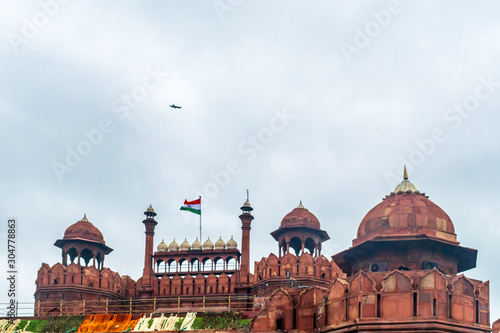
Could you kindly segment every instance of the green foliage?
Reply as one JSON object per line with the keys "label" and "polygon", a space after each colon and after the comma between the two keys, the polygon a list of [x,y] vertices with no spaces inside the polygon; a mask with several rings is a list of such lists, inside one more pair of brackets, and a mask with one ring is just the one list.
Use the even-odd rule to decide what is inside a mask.
{"label": "green foliage", "polygon": [[195,318],[193,323],[191,327],[192,330],[196,330],[204,328],[203,327],[203,318],[198,317],[196,318]]}
{"label": "green foliage", "polygon": [[204,314],[202,321],[202,328],[207,329],[212,329],[216,328],[219,322],[220,317],[220,313],[214,312],[208,312]]}
{"label": "green foliage", "polygon": [[174,326],[175,330],[180,330],[182,324],[184,320],[184,318],[180,318],[175,324]]}
{"label": "green foliage", "polygon": [[19,323],[15,329],[16,331],[19,330],[23,330],[25,328],[29,321],[25,319],[21,319],[20,323]]}
{"label": "green foliage", "polygon": [[45,332],[45,327],[47,323],[47,320],[31,320],[25,329],[26,331],[36,333]]}
{"label": "green foliage", "polygon": [[220,328],[229,329],[235,329],[239,327],[239,324],[242,318],[242,317],[241,313],[229,312],[223,312],[225,313],[221,313],[221,322],[220,320],[222,327]]}
{"label": "green foliage", "polygon": [[244,319],[240,320],[240,328],[249,328],[250,324],[252,319]]}
{"label": "green foliage", "polygon": [[75,327],[79,327],[85,318],[81,316],[60,316],[58,317],[49,317],[43,332],[57,332],[55,333],[65,332]]}
{"label": "green foliage", "polygon": [[153,323],[154,319],[155,318],[151,318],[148,322],[148,328],[150,328]]}
{"label": "green foliage", "polygon": [[202,321],[202,329],[234,329],[242,327],[246,327],[241,324],[242,320],[242,316],[241,313],[231,312],[221,312],[223,313],[215,312],[209,312],[205,313]]}

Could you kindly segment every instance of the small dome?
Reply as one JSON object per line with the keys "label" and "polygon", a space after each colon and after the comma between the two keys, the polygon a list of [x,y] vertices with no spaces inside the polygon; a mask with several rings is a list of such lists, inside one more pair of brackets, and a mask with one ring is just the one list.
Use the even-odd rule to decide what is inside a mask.
{"label": "small dome", "polygon": [[320,223],[316,216],[303,206],[301,201],[297,208],[294,209],[289,213],[285,216],[281,222],[280,228],[291,227],[307,227],[320,230]]}
{"label": "small dome", "polygon": [[209,236],[208,238],[203,244],[203,250],[208,250],[206,249],[213,250],[214,246],[215,245],[211,242]]}
{"label": "small dome", "polygon": [[185,241],[183,241],[180,245],[180,250],[182,251],[186,251],[190,250],[191,247],[189,242],[188,242],[186,238]]}
{"label": "small dome", "polygon": [[150,205],[147,209],[147,212],[154,212],[154,210],[151,204]]}
{"label": "small dome", "polygon": [[175,237],[171,244],[169,244],[168,249],[170,251],[179,251],[179,246],[177,242],[175,241]]}
{"label": "small dome", "polygon": [[163,238],[162,241],[157,247],[157,251],[160,252],[167,252],[168,250],[168,245],[164,242]]}
{"label": "small dome", "polygon": [[64,235],[63,240],[71,240],[73,239],[84,240],[104,244],[105,244],[102,233],[91,223],[87,219],[85,214],[83,218],[66,229]]}
{"label": "small dome", "polygon": [[219,240],[217,240],[215,244],[215,248],[216,250],[220,250],[225,249],[226,244],[225,243],[220,236]]}
{"label": "small dome", "polygon": [[231,238],[226,244],[227,249],[237,249],[237,243],[233,238],[233,236],[231,236]]}
{"label": "small dome", "polygon": [[196,239],[191,246],[191,249],[194,250],[202,250],[202,245],[200,241],[199,241],[197,237],[196,238]]}

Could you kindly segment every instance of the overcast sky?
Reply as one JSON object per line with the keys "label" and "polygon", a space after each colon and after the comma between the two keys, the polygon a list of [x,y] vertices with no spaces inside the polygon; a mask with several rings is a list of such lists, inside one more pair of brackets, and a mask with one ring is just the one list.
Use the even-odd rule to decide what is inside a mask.
{"label": "overcast sky", "polygon": [[[403,163],[407,164],[411,181],[451,216],[461,245],[478,249],[477,268],[466,272],[466,276],[491,282],[491,322],[500,317],[500,263],[497,256],[500,227],[495,214],[499,202],[500,84],[499,3],[495,1],[468,2],[436,1],[395,2],[387,1],[250,1],[232,0],[188,1],[3,1],[0,9],[0,130],[1,148],[0,181],[1,243],[6,243],[8,217],[18,218],[19,302],[32,302],[37,272],[43,261],[51,266],[61,260],[61,251],[52,244],[63,236],[65,229],[86,215],[103,234],[107,245],[115,250],[105,260],[106,267],[137,280],[142,274],[144,250],[143,213],[150,203],[158,213],[155,242],[187,239],[192,243],[198,234],[198,216],[178,210],[185,199],[203,198],[203,238],[228,240],[232,235],[241,244],[240,208],[249,188],[254,217],[251,234],[251,262],[277,251],[277,244],[269,233],[278,228],[282,218],[302,200],[332,238],[323,245],[323,253],[328,257],[349,247],[362,217],[401,181]],[[2,244],[0,302],[6,302],[6,251]],[[173,110],[169,104],[183,106]]]}

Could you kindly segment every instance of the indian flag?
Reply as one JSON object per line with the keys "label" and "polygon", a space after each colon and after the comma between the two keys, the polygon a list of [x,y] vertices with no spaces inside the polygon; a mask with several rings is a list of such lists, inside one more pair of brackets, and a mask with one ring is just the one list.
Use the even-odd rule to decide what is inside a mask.
{"label": "indian flag", "polygon": [[200,198],[193,201],[189,201],[185,200],[184,203],[184,205],[179,209],[182,210],[186,210],[196,214],[201,215],[201,198]]}

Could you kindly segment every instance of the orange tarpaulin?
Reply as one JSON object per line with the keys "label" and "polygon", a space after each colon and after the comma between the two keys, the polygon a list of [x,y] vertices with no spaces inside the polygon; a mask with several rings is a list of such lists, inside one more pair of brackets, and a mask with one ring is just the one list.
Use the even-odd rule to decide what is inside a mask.
{"label": "orange tarpaulin", "polygon": [[140,318],[140,316],[136,319],[132,319],[133,315],[131,314],[122,314],[116,315],[87,315],[85,319],[80,326],[76,332],[122,332],[130,327],[134,328]]}

